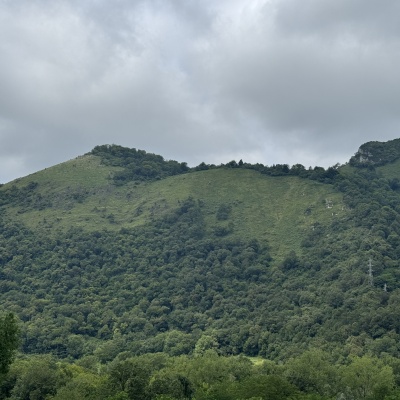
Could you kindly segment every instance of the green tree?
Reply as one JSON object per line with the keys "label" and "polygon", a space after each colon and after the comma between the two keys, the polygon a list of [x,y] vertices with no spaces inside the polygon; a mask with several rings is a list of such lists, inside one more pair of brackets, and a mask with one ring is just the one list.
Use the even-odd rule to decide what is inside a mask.
{"label": "green tree", "polygon": [[209,334],[205,333],[200,337],[196,343],[194,351],[194,355],[197,356],[203,356],[206,351],[211,349],[213,350],[217,350],[218,346],[218,341],[216,336],[213,332]]}
{"label": "green tree", "polygon": [[148,387],[151,375],[152,369],[148,362],[145,362],[145,358],[132,358],[122,361],[117,360],[110,364],[108,373],[111,386],[112,389],[118,392],[126,392],[129,399],[142,400],[147,400],[150,396]]}
{"label": "green tree", "polygon": [[48,355],[37,355],[24,360],[19,360],[13,364],[11,373],[16,377],[15,384],[11,392],[11,399],[20,400],[43,400],[56,393],[57,389],[65,385],[69,378],[70,373],[63,366],[58,364],[55,359]]}
{"label": "green tree", "polygon": [[12,313],[9,313],[4,316],[0,317],[0,381],[2,376],[8,372],[8,371],[16,350],[19,344],[19,331],[15,317]]}
{"label": "green tree", "polygon": [[367,356],[355,357],[350,365],[342,367],[342,385],[344,392],[351,396],[349,398],[360,399],[366,399],[383,400],[390,394],[394,387],[394,376],[392,368],[390,366],[384,365],[382,361],[376,358]]}
{"label": "green tree", "polygon": [[107,386],[107,380],[106,376],[102,376],[97,373],[90,371],[88,371],[78,366],[74,365],[68,367],[68,371],[72,376],[65,385],[59,388],[55,396],[50,398],[53,400],[98,400],[108,398],[109,390]]}
{"label": "green tree", "polygon": [[286,365],[286,375],[288,380],[302,391],[308,393],[317,393],[322,396],[331,396],[336,393],[339,376],[337,369],[332,364],[327,353],[317,349],[313,349],[303,353],[299,357],[289,360]]}
{"label": "green tree", "polygon": [[158,372],[152,378],[149,386],[152,397],[159,398],[163,396],[168,397],[175,399],[191,399],[194,391],[192,384],[185,376],[172,372],[167,369]]}
{"label": "green tree", "polygon": [[282,270],[285,271],[293,270],[299,268],[301,265],[300,259],[298,257],[295,251],[291,250],[289,253],[285,258],[281,265]]}

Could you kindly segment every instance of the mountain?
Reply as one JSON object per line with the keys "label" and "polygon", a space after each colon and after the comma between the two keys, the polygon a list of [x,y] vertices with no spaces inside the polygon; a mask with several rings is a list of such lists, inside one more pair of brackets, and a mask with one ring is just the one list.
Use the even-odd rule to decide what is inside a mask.
{"label": "mountain", "polygon": [[261,355],[273,359],[287,359],[313,345],[345,355],[366,353],[400,355],[399,275],[400,241],[400,138],[386,143],[372,142],[364,144],[346,165],[308,169],[300,165],[263,165],[232,161],[220,166],[201,164],[194,168],[144,151],[113,145],[98,146],[83,156],[16,180],[0,187],[0,302],[2,310],[13,313],[21,320],[22,350],[27,353],[53,353],[60,357],[79,358],[91,355],[106,363],[125,350],[132,354],[164,352],[174,356],[214,348],[221,354]]}

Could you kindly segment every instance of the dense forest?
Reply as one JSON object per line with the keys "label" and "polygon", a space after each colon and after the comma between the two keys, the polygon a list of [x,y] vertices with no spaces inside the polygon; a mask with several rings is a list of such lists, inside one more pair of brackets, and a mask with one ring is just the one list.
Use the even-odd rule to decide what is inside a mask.
{"label": "dense forest", "polygon": [[[267,166],[234,161],[218,166],[203,163],[194,168],[144,151],[116,146],[99,146],[82,158],[0,187],[0,286],[1,310],[16,316],[19,328],[19,356],[1,378],[0,398],[27,399],[60,399],[191,398],[200,399],[291,398],[394,399],[400,382],[399,347],[400,339],[399,282],[400,234],[400,139],[386,143],[372,142],[363,145],[348,164],[329,168],[280,165]],[[265,218],[254,218],[262,205]],[[90,177],[88,163],[93,165]]]}
{"label": "dense forest", "polygon": [[58,360],[52,355],[36,355],[20,358],[12,364],[9,374],[5,376],[0,384],[0,399],[28,399],[75,400],[82,399],[105,400],[137,399],[141,400],[160,399],[234,400],[241,399],[254,399],[279,400],[284,399],[303,400],[354,399],[396,400],[400,395],[397,386],[399,382],[399,360],[388,356],[380,359],[371,356],[353,357],[341,362],[332,355],[317,349],[311,349],[280,364],[264,360],[253,360],[240,356],[222,357],[212,350],[190,356],[185,355],[172,357],[164,353],[158,353],[132,357],[121,352],[111,363],[98,365],[94,357],[85,357],[73,363]]}

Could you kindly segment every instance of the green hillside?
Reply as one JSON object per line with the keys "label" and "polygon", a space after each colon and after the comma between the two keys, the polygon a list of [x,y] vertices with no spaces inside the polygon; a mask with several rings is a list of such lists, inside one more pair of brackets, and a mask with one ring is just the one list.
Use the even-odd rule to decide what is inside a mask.
{"label": "green hillside", "polygon": [[[2,189],[3,193],[15,193],[16,201],[9,202],[6,215],[32,229],[46,229],[51,236],[54,230],[82,227],[87,232],[138,227],[169,212],[190,196],[202,202],[208,234],[219,228],[226,228],[235,237],[268,240],[273,254],[279,257],[291,250],[300,251],[300,243],[306,232],[312,229],[315,223],[329,224],[333,218],[343,218],[346,213],[341,194],[331,186],[291,176],[270,177],[249,169],[231,169],[226,167],[204,171],[196,171],[155,181],[130,183],[123,186],[115,186],[110,178],[121,168],[102,165],[100,157],[87,155],[39,172],[6,185]],[[219,207],[229,210],[227,218],[217,219]]]}
{"label": "green hillside", "polygon": [[113,146],[99,146],[85,155],[9,183],[0,188],[1,223],[0,240],[0,293],[2,310],[12,312],[21,320],[22,350],[26,353],[51,353],[63,358],[77,359],[91,355],[101,362],[108,362],[123,351],[135,355],[162,351],[170,355],[192,354],[199,343],[206,342],[220,354],[242,354],[285,360],[313,345],[346,356],[350,354],[399,355],[400,329],[397,306],[399,296],[400,220],[399,163],[397,144],[372,142],[361,147],[368,150],[370,162],[353,161],[342,167],[306,169],[302,166],[275,165],[270,167],[233,161],[221,166],[201,164],[195,168],[139,150]]}

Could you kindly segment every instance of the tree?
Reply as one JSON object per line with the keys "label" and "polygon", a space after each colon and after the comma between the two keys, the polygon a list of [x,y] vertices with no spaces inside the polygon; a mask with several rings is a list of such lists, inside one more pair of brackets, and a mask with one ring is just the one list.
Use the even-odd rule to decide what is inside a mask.
{"label": "tree", "polygon": [[336,388],[339,377],[337,370],[331,363],[329,358],[329,354],[317,349],[310,349],[298,357],[287,361],[285,374],[289,382],[298,387],[302,392],[309,393],[316,393],[322,396],[331,396],[336,394]]}
{"label": "tree", "polygon": [[285,271],[294,270],[300,267],[301,265],[300,259],[298,257],[295,251],[291,250],[289,253],[285,258],[281,265],[282,270]]}
{"label": "tree", "polygon": [[148,387],[151,376],[152,366],[142,358],[131,358],[123,361],[114,360],[109,366],[109,376],[111,387],[114,390],[118,392],[126,392],[129,399],[142,400],[147,400],[149,397],[149,387]]}
{"label": "tree", "polygon": [[350,365],[342,367],[342,380],[344,392],[357,399],[370,399],[383,400],[386,396],[390,394],[394,387],[394,377],[392,367],[385,365],[379,359],[367,356],[355,357]]}
{"label": "tree", "polygon": [[[82,400],[80,399],[91,400],[110,399],[111,390],[110,390],[106,375],[101,375],[95,372],[86,370],[80,366],[73,365],[66,368],[68,373],[73,376],[71,376],[64,386],[59,387],[55,396],[50,398],[53,400]],[[112,397],[112,399],[128,399],[126,393],[124,398],[122,394],[118,397]]]}
{"label": "tree", "polygon": [[9,368],[14,356],[16,350],[19,344],[19,330],[14,316],[12,313],[8,313],[7,315],[0,317],[0,377],[8,372]]}
{"label": "tree", "polygon": [[18,360],[13,365],[10,374],[14,374],[15,378],[15,384],[11,392],[11,399],[30,400],[44,400],[57,393],[57,389],[65,385],[70,378],[70,373],[62,366],[58,363],[56,359],[48,355],[38,355],[22,360]]}
{"label": "tree", "polygon": [[191,382],[184,376],[173,372],[168,370],[169,369],[165,369],[155,374],[152,378],[149,386],[152,398],[191,399],[194,392]]}
{"label": "tree", "polygon": [[208,334],[205,333],[200,337],[196,343],[194,351],[194,355],[196,356],[200,356],[204,355],[206,351],[211,349],[213,350],[217,350],[218,346],[218,341],[216,336],[214,333]]}

